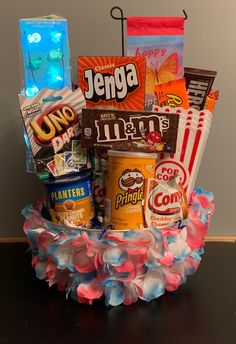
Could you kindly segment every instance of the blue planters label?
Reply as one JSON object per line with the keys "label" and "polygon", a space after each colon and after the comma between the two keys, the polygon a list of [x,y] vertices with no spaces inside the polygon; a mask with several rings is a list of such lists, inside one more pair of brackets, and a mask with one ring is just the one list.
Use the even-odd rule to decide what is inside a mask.
{"label": "blue planters label", "polygon": [[91,184],[90,180],[86,179],[81,180],[71,181],[60,183],[50,184],[46,184],[47,192],[47,196],[48,206],[52,221],[56,223],[61,224],[77,226],[88,226],[90,220],[94,215],[92,203],[91,198]]}
{"label": "blue planters label", "polygon": [[55,185],[55,186],[50,187],[48,191],[49,201],[52,202],[62,202],[62,203],[66,200],[70,199],[74,201],[76,201],[82,199],[91,195],[90,184],[90,182],[86,181],[83,182],[73,186],[69,185],[68,187],[64,186],[59,187]]}

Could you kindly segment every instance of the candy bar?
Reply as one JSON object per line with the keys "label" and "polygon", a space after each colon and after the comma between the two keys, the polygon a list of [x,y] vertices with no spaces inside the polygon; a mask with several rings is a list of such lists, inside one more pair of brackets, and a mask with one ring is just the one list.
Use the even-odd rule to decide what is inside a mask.
{"label": "candy bar", "polygon": [[176,142],[178,127],[179,116],[175,113],[160,113],[148,112],[126,111],[111,110],[89,109],[82,109],[82,146],[86,148],[103,147],[119,150],[130,150],[144,152],[159,152],[161,151],[174,153],[176,148]]}
{"label": "candy bar", "polygon": [[207,111],[213,112],[215,107],[216,100],[218,100],[219,96],[219,92],[218,90],[216,91],[210,91],[209,95],[207,97],[206,101],[204,105],[204,109],[209,110]]}
{"label": "candy bar", "polygon": [[186,85],[189,103],[190,107],[194,108],[198,110],[203,110],[208,95],[212,87],[212,85],[216,76],[217,72],[215,71],[206,70],[193,68],[184,68],[184,77],[186,81]]}
{"label": "candy bar", "polygon": [[155,93],[157,97],[157,102],[159,106],[170,106],[171,108],[176,107],[181,107],[187,109],[189,108],[189,104],[185,85],[185,80],[183,79],[178,79],[180,80],[169,81],[168,83],[156,85],[155,88]]}

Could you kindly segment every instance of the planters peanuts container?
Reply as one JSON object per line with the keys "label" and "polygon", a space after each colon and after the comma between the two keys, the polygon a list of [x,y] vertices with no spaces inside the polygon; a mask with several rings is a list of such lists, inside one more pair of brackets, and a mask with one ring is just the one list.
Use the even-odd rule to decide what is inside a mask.
{"label": "planters peanuts container", "polygon": [[108,167],[107,190],[107,195],[105,203],[105,224],[112,224],[116,230],[125,229],[140,229],[145,228],[142,203],[144,196],[144,182],[146,178],[154,178],[154,174],[157,156],[157,154],[136,152],[112,151],[108,151]]}
{"label": "planters peanuts container", "polygon": [[94,216],[93,204],[92,204],[91,181],[91,175],[89,172],[85,172],[78,175],[75,175],[44,181],[46,193],[47,208],[50,214],[52,222],[59,224],[77,226],[81,226],[85,227],[89,226],[91,218]]}

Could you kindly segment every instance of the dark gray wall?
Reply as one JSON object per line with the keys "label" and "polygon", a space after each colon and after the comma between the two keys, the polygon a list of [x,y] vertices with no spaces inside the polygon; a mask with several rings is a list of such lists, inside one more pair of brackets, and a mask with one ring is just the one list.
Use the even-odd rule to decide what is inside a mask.
{"label": "dark gray wall", "polygon": [[217,70],[218,74],[215,86],[221,90],[220,99],[215,110],[213,124],[198,179],[196,184],[214,192],[216,200],[216,210],[209,235],[231,236],[236,235],[235,224],[236,205],[235,197],[236,187],[235,176],[236,162],[235,141],[236,133],[235,94],[236,70],[235,66],[236,56],[236,32],[235,28],[236,4],[235,0],[228,0],[224,2],[218,2],[214,0],[182,1],[167,0],[163,1],[149,0],[142,1],[120,0],[115,1],[101,0],[88,0],[84,1],[66,0],[41,1],[23,0],[0,0],[0,31],[1,35],[0,62],[1,74],[0,110],[0,150],[1,162],[0,179],[1,201],[0,236],[23,236],[22,229],[23,220],[20,213],[25,204],[38,200],[42,192],[42,188],[36,177],[25,172],[25,149],[23,139],[23,132],[18,103],[19,79],[18,64],[19,60],[18,39],[18,22],[20,18],[31,17],[53,13],[65,16],[69,22],[69,31],[73,70],[73,75],[76,79],[77,70],[76,63],[78,54],[85,55],[117,55],[121,53],[120,44],[120,24],[109,17],[110,8],[116,4],[123,8],[125,15],[168,16],[182,15],[182,9],[185,9],[189,17],[185,27],[185,49],[184,62],[185,66],[199,67]]}

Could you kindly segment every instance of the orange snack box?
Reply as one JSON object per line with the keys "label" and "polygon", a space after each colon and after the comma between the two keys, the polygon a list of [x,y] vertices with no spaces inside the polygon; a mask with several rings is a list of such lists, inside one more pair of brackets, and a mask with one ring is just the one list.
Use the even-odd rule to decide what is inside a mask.
{"label": "orange snack box", "polygon": [[140,111],[144,110],[145,80],[146,62],[144,57],[110,56],[81,56],[78,60],[78,84],[82,91],[86,100],[86,108],[108,108],[128,110],[135,110]]}
{"label": "orange snack box", "polygon": [[129,229],[140,229],[145,227],[144,222],[142,203],[144,196],[144,182],[146,178],[153,178],[157,155],[152,153],[147,153],[112,151],[108,151],[108,168],[107,191],[107,195],[105,209],[105,220],[106,224],[112,224],[116,230]]}
{"label": "orange snack box", "polygon": [[189,108],[189,102],[187,97],[187,93],[184,79],[180,79],[178,80],[174,80],[163,84],[155,85],[155,93],[157,98],[157,102],[159,106],[181,107],[187,109]]}

